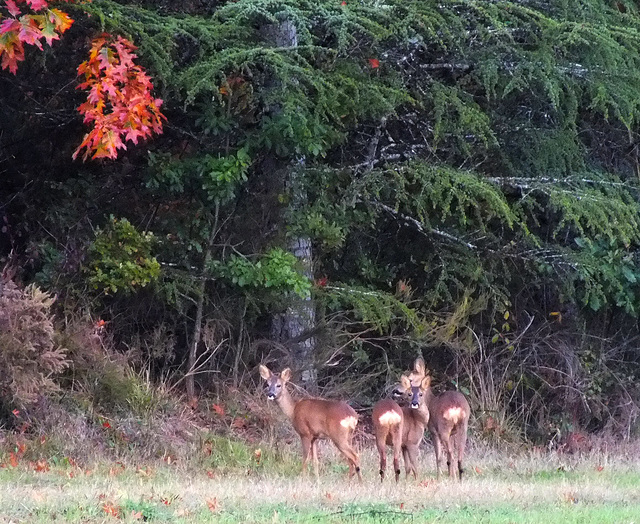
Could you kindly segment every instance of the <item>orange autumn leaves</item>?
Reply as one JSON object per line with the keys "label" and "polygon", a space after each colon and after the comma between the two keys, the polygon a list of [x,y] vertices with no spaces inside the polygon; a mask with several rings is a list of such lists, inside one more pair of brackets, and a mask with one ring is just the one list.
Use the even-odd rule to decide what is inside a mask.
{"label": "orange autumn leaves", "polygon": [[[126,39],[105,34],[93,40],[89,59],[78,66],[78,73],[83,79],[78,88],[88,91],[87,100],[77,108],[84,117],[84,122],[92,126],[73,155],[74,159],[82,153],[82,160],[101,158],[117,158],[119,150],[126,149],[125,142],[130,141],[137,145],[139,139],[146,139],[154,133],[162,134],[162,121],[166,119],[159,109],[163,101],[152,96],[153,83],[142,67],[134,62],[136,47]],[[34,45],[41,50],[43,39],[51,46],[74,22],[65,12],[49,7],[47,0],[0,0],[0,56],[2,68],[17,74],[18,61],[24,61],[24,45]]]}
{"label": "orange autumn leaves", "polygon": [[73,155],[74,160],[84,148],[83,160],[90,158],[116,158],[119,149],[126,149],[125,141],[130,140],[136,145],[139,139],[147,138],[153,133],[162,134],[162,121],[166,119],[159,109],[163,101],[152,96],[153,86],[151,80],[142,67],[134,63],[136,47],[129,41],[119,36],[114,39],[108,35],[103,35],[93,40],[89,59],[78,66],[78,75],[84,75],[84,81],[77,87],[88,91],[87,101],[79,106],[78,110],[84,115],[84,122],[92,124],[92,128]]}
{"label": "orange autumn leaves", "polygon": [[[44,40],[51,46],[54,41],[72,25],[73,21],[67,14],[58,9],[50,8],[46,0],[4,0],[4,9],[0,10],[0,53],[2,69],[9,69],[12,73],[16,74],[19,61],[24,61],[24,45],[34,45],[42,51],[42,40]],[[24,7],[33,12],[23,12]]]}

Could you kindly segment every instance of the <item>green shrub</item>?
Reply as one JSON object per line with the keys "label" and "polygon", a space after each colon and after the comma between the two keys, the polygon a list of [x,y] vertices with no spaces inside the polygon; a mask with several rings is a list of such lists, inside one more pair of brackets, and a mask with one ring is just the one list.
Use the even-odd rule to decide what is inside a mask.
{"label": "green shrub", "polygon": [[126,219],[117,219],[112,217],[106,228],[97,230],[95,239],[89,250],[89,259],[87,267],[90,284],[96,289],[107,294],[111,294],[122,291],[130,293],[156,280],[160,274],[160,265],[152,254],[153,235],[147,232],[141,233]]}

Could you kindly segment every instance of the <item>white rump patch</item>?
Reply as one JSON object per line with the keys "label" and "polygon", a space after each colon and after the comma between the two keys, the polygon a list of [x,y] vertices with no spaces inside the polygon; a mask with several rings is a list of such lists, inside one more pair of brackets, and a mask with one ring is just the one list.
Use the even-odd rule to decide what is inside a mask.
{"label": "white rump patch", "polygon": [[358,420],[355,416],[350,416],[345,418],[340,421],[340,425],[346,428],[355,429],[357,425]]}
{"label": "white rump patch", "polygon": [[380,424],[384,426],[391,425],[399,424],[401,421],[401,416],[395,411],[387,411],[380,416],[379,419]]}
{"label": "white rump patch", "polygon": [[463,418],[462,407],[452,407],[445,411],[443,415],[443,419],[449,420],[455,424],[456,424]]}

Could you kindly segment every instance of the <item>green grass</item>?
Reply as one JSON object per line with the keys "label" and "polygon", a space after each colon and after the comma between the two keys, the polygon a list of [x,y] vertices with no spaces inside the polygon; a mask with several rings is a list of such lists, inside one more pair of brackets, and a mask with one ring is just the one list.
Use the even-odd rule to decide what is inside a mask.
{"label": "green grass", "polygon": [[47,472],[37,472],[27,463],[0,469],[0,522],[56,523],[131,522],[202,523],[318,523],[419,523],[426,522],[449,523],[625,523],[640,522],[640,463],[635,463],[635,454],[595,454],[579,459],[553,454],[531,455],[524,453],[515,456],[484,449],[473,450],[468,459],[468,476],[462,484],[445,479],[435,481],[431,453],[423,452],[420,478],[416,481],[404,479],[397,485],[389,479],[381,485],[377,477],[377,458],[369,448],[362,453],[364,483],[349,482],[334,450],[327,446],[322,448],[323,471],[319,484],[312,478],[302,478],[296,473],[299,465],[294,444],[276,452],[262,448],[261,463],[256,465],[253,447],[215,439],[213,452],[204,459],[168,465],[162,462],[140,465],[99,464],[88,471],[66,465],[53,467]]}

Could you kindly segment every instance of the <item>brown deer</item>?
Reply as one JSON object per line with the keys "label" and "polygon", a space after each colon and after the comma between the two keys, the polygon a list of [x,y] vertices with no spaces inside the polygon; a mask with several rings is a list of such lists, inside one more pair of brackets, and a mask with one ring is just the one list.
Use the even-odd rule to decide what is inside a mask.
{"label": "brown deer", "polygon": [[426,395],[430,390],[431,377],[424,377],[418,386],[412,386],[410,379],[403,375],[401,379],[402,387],[411,392],[411,400],[410,407],[400,407],[395,401],[388,399],[381,400],[374,406],[372,416],[377,448],[380,456],[380,473],[381,481],[384,480],[386,465],[386,445],[393,446],[395,479],[397,483],[400,475],[399,458],[401,452],[404,459],[406,476],[412,473],[415,480],[417,476],[417,460],[418,448],[429,420],[429,412],[425,401]]}
{"label": "brown deer", "polygon": [[[449,476],[453,478],[457,477],[462,481],[463,469],[463,459],[466,445],[468,425],[470,414],[470,407],[464,395],[456,391],[448,391],[436,397],[430,389],[425,395],[429,413],[428,428],[433,440],[434,449],[436,460],[437,477],[440,478],[440,467],[443,451],[447,453],[447,463]],[[419,383],[426,377],[426,368],[423,358],[417,358],[414,364],[414,368],[407,377],[411,385]],[[393,393],[403,395],[408,395],[408,390],[404,381]],[[454,461],[457,457],[457,476]]]}
{"label": "brown deer", "polygon": [[352,447],[352,440],[358,420],[358,416],[354,409],[344,402],[314,398],[294,400],[286,388],[286,383],[290,380],[291,371],[288,367],[279,374],[272,373],[266,366],[260,365],[259,369],[261,377],[268,383],[268,399],[275,400],[285,415],[290,419],[295,430],[301,438],[303,459],[302,466],[303,473],[306,474],[308,459],[313,456],[316,479],[319,480],[319,468],[317,452],[317,440],[329,438],[346,459],[349,465],[349,476],[357,475],[362,482],[359,457]]}

